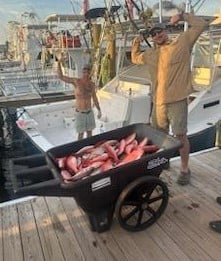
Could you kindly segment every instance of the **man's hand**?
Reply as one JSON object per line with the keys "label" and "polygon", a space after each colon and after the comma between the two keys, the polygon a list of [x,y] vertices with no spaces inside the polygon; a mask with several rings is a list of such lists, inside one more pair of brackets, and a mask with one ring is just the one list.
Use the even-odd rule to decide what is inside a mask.
{"label": "man's hand", "polygon": [[172,25],[176,25],[178,22],[183,20],[183,14],[177,14],[173,16],[172,16],[170,20],[170,22]]}
{"label": "man's hand", "polygon": [[98,110],[98,113],[97,118],[100,119],[102,115],[101,110]]}
{"label": "man's hand", "polygon": [[56,54],[56,56],[59,62],[63,63],[67,58],[67,54],[63,52],[60,52]]}
{"label": "man's hand", "polygon": [[144,41],[144,37],[143,34],[140,33],[139,35],[134,38],[134,42],[135,41],[140,43]]}

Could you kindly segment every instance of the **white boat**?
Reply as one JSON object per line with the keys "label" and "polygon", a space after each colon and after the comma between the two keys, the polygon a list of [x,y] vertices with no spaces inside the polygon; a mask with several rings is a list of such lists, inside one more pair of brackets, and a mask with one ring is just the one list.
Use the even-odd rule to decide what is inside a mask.
{"label": "white boat", "polygon": [[[191,142],[191,152],[207,148],[213,147],[215,143],[216,124],[221,118],[221,54],[220,37],[217,36],[218,31],[210,31],[201,36],[194,49],[193,70],[193,80],[195,91],[189,98],[188,135]],[[148,79],[146,66],[131,65],[101,89],[97,91],[102,111],[102,118],[96,121],[96,128],[93,133],[96,134],[134,123],[145,122],[149,122],[151,110],[150,88],[151,83]],[[75,128],[75,111],[74,107],[75,100],[49,104],[45,104],[37,106],[31,106],[20,109],[21,116],[17,122],[19,126],[40,150],[45,151],[53,147],[66,143],[72,142],[77,139]],[[213,41],[213,50],[209,49]]]}

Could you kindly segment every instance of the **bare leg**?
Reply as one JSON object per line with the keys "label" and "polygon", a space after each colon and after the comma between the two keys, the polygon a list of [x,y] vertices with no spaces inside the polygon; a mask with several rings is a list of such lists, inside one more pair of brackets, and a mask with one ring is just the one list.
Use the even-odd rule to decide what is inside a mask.
{"label": "bare leg", "polygon": [[90,130],[91,131],[87,131],[87,137],[91,137],[92,135],[92,131]]}
{"label": "bare leg", "polygon": [[83,138],[84,133],[78,133],[78,140],[84,139]]}
{"label": "bare leg", "polygon": [[179,150],[181,159],[181,165],[180,170],[183,172],[187,173],[189,170],[188,166],[189,158],[189,154],[190,148],[189,141],[186,134],[182,134],[184,135],[177,135],[177,138],[183,143],[183,147]]}

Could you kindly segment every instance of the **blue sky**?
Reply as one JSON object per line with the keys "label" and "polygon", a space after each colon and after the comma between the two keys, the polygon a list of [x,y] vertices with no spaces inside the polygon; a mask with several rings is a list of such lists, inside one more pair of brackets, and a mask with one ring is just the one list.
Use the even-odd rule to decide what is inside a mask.
{"label": "blue sky", "polygon": [[[73,13],[72,5],[73,3],[75,8],[76,12],[80,12],[83,0],[82,1],[76,0],[0,0],[0,22],[1,26],[0,35],[0,43],[4,43],[6,38],[5,36],[7,32],[7,21],[13,20],[20,21],[22,13],[27,12],[33,12],[37,13],[40,19],[42,20],[48,15],[54,13],[65,14],[69,14]],[[199,14],[212,15],[221,11],[221,0],[205,0],[205,2],[199,11]],[[91,8],[96,7],[104,6],[104,0],[96,0],[90,1],[90,6]],[[147,5],[152,6],[158,1],[156,0],[143,0]],[[177,4],[186,1],[184,0],[173,0],[173,2]],[[192,0],[193,4],[197,2],[197,0]],[[136,0],[137,3],[140,3],[140,0]],[[123,2],[122,0],[119,2]]]}

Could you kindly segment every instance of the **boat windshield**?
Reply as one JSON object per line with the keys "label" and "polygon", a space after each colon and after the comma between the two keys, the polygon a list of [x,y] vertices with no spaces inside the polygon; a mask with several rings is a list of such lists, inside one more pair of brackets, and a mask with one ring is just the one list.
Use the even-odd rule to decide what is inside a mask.
{"label": "boat windshield", "polygon": [[192,69],[193,71],[193,83],[195,87],[210,87],[212,82],[218,78],[216,77],[220,77],[221,63],[221,50],[220,43],[221,45],[220,35],[221,31],[220,31],[219,35],[217,31],[212,31],[208,33],[201,35],[194,48],[193,55]]}
{"label": "boat windshield", "polygon": [[133,65],[123,71],[118,77],[116,77],[102,88],[103,91],[110,93],[117,93],[120,95],[134,97],[145,96],[149,94],[150,90],[151,83],[149,74],[148,73],[148,69],[146,65]]}

